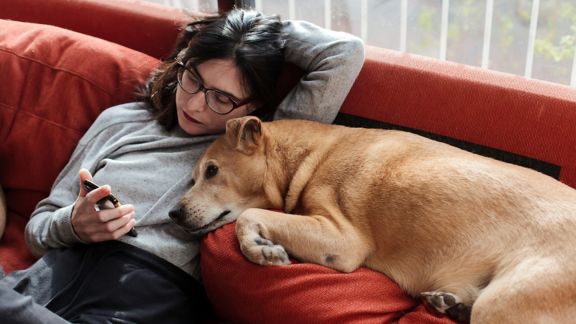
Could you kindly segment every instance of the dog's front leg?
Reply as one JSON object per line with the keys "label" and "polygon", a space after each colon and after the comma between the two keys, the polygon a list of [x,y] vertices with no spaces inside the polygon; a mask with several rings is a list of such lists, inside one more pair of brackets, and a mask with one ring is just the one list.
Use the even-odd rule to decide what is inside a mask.
{"label": "dog's front leg", "polygon": [[353,271],[363,264],[368,254],[371,250],[370,244],[362,240],[354,228],[348,224],[336,224],[331,220],[322,216],[305,216],[293,215],[261,209],[252,208],[245,211],[240,215],[236,223],[236,233],[243,253],[250,261],[263,265],[282,265],[290,263],[287,252],[292,256],[302,261],[320,264],[340,271],[349,272]]}
{"label": "dog's front leg", "polygon": [[236,223],[236,232],[241,250],[247,259],[255,263],[262,265],[282,265],[291,264],[287,253],[283,246],[274,243],[266,237],[270,237],[266,226],[254,219],[265,210],[260,210],[250,209],[241,214]]}

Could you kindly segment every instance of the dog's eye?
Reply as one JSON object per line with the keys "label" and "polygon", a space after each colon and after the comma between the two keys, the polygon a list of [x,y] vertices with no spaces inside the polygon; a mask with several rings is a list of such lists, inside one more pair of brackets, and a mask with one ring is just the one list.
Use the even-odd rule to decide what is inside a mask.
{"label": "dog's eye", "polygon": [[218,167],[214,165],[209,165],[206,169],[205,176],[208,180],[209,179],[215,176],[218,172]]}
{"label": "dog's eye", "polygon": [[193,179],[191,179],[189,185],[189,187],[193,187],[195,184],[195,180]]}

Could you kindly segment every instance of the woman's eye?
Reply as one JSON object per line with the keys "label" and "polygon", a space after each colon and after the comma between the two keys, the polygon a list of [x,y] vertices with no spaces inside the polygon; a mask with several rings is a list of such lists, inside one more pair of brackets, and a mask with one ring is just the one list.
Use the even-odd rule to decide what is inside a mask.
{"label": "woman's eye", "polygon": [[209,179],[215,176],[218,172],[218,167],[214,165],[209,165],[206,169],[205,176],[208,180]]}
{"label": "woman's eye", "polygon": [[185,79],[188,83],[196,85],[200,83],[199,82],[198,78],[191,73],[187,72],[186,74],[186,78]]}
{"label": "woman's eye", "polygon": [[227,104],[231,102],[231,99],[229,97],[222,94],[218,94],[217,93],[216,98],[220,103]]}

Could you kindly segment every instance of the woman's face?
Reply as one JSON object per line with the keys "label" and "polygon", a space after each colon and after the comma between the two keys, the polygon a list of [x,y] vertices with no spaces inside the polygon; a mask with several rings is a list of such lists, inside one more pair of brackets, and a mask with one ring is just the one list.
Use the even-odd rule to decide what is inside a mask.
{"label": "woman's face", "polygon": [[[230,119],[245,116],[252,111],[253,107],[250,103],[239,107],[224,115],[217,114],[208,107],[205,98],[205,92],[199,91],[194,94],[187,93],[178,85],[176,93],[176,103],[178,122],[180,127],[187,133],[191,135],[203,135],[223,132],[225,129],[226,121]],[[205,88],[219,91],[230,95],[237,99],[242,100],[246,99],[249,95],[242,87],[240,71],[232,60],[214,59],[202,63],[196,66],[197,76],[192,75],[192,72],[187,70],[182,77],[185,81],[187,77],[199,77]]]}

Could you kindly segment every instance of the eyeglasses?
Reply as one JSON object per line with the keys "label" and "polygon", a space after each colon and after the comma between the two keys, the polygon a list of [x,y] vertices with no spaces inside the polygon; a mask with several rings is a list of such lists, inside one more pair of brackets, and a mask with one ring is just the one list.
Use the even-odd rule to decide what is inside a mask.
{"label": "eyeglasses", "polygon": [[225,115],[242,106],[252,101],[251,97],[244,100],[238,99],[229,94],[217,89],[210,89],[205,87],[199,76],[199,74],[194,66],[189,64],[187,65],[181,62],[177,62],[178,68],[177,80],[181,89],[187,93],[191,94],[195,94],[201,91],[204,93],[207,106],[216,114]]}

